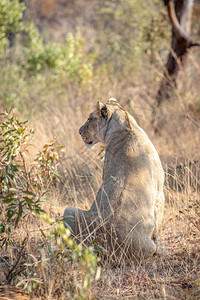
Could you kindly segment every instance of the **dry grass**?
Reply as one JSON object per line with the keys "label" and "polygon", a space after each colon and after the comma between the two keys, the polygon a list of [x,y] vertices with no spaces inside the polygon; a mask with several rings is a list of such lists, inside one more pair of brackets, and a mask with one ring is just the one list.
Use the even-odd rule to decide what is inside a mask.
{"label": "dry grass", "polygon": [[[102,260],[101,265],[102,272],[100,280],[93,285],[88,297],[92,299],[193,299],[199,299],[200,291],[200,207],[198,186],[199,182],[199,164],[191,176],[188,160],[197,159],[198,154],[197,150],[198,146],[199,129],[194,127],[184,116],[187,109],[186,97],[182,97],[182,102],[177,102],[173,105],[162,106],[162,114],[165,125],[159,136],[155,136],[150,126],[151,122],[149,108],[149,97],[145,103],[145,97],[141,98],[137,95],[128,102],[125,102],[125,92],[119,95],[122,102],[130,111],[130,102],[133,108],[136,118],[148,133],[159,152],[163,157],[163,166],[171,164],[171,179],[184,184],[181,190],[177,184],[167,184],[165,189],[166,203],[161,240],[162,245],[168,250],[168,256],[155,256],[142,265],[117,266],[109,260]],[[56,216],[62,215],[66,206],[77,206],[85,209],[89,208],[101,183],[102,163],[98,154],[100,148],[90,152],[86,149],[78,135],[78,128],[84,121],[96,100],[91,99],[86,107],[83,101],[77,109],[72,109],[70,105],[61,110],[55,107],[43,114],[42,119],[31,121],[36,130],[36,149],[30,152],[30,160],[33,155],[47,140],[56,137],[59,143],[65,146],[65,152],[60,167],[61,181],[59,187],[55,189],[48,195],[51,200],[44,203],[45,209],[52,215]],[[32,277],[30,265],[26,270],[22,269],[32,263],[34,269],[38,274],[38,279],[41,285],[34,291],[29,291],[41,299],[66,299],[66,284],[71,285],[72,295],[75,284],[80,281],[81,273],[77,273],[77,267],[68,261],[60,266],[55,258],[43,266],[42,262],[48,251],[46,245],[40,253],[39,249],[42,243],[39,233],[39,227],[46,229],[41,222],[28,219],[17,230],[15,239],[20,241],[23,237],[28,236],[28,241],[24,249],[9,247],[6,252],[1,252],[1,274],[0,285],[7,284],[6,274],[13,266],[20,255],[20,251],[23,252],[16,270],[20,275],[14,274],[11,283],[15,286],[24,275],[30,282]],[[180,178],[176,171],[177,160],[179,156],[183,157],[186,164]],[[42,257],[40,264],[37,260],[38,256]]]}
{"label": "dry grass", "polygon": [[[49,140],[55,138],[59,144],[64,145],[65,152],[58,170],[61,177],[59,187],[53,189],[48,196],[49,200],[43,204],[46,211],[55,216],[62,215],[66,206],[76,206],[88,210],[101,184],[102,168],[103,163],[98,155],[100,149],[97,145],[94,151],[88,151],[83,144],[78,134],[78,130],[85,120],[97,100],[104,101],[111,97],[118,98],[120,102],[135,118],[141,127],[146,131],[159,153],[164,167],[170,174],[171,181],[167,182],[165,188],[166,205],[161,236],[161,242],[168,252],[167,256],[155,256],[142,265],[130,264],[126,266],[118,266],[106,259],[101,261],[101,277],[99,281],[95,282],[88,294],[88,299],[200,299],[200,195],[199,186],[200,168],[198,163],[193,172],[189,163],[199,159],[199,150],[200,130],[185,117],[188,112],[199,122],[200,118],[200,110],[196,105],[199,101],[199,85],[200,71],[198,62],[199,53],[190,56],[187,70],[180,87],[173,99],[162,106],[157,115],[160,132],[156,135],[152,126],[152,111],[156,92],[160,78],[160,70],[142,70],[139,78],[135,81],[134,73],[132,79],[126,78],[122,81],[114,80],[106,85],[102,82],[81,94],[67,87],[66,96],[60,109],[56,102],[56,95],[52,96],[51,102],[42,114],[38,114],[37,119],[32,116],[31,125],[36,131],[35,146],[30,150],[28,160],[32,160],[35,153]],[[7,285],[9,272],[15,264],[19,260],[9,284],[15,285],[24,277],[30,282],[35,272],[39,281],[38,287],[29,291],[32,295],[42,299],[67,299],[66,290],[70,290],[73,295],[77,281],[80,282],[81,274],[76,265],[67,260],[61,263],[55,258],[45,263],[45,259],[48,254],[48,244],[41,248],[43,241],[40,234],[40,228],[47,232],[49,227],[43,223],[29,217],[15,232],[15,240],[19,242],[17,247],[9,246],[7,250],[0,250],[0,285]],[[21,245],[21,240],[27,236],[28,240],[24,248]],[[182,162],[181,175],[177,170],[177,166]],[[0,287],[0,299],[4,299],[2,292]]]}

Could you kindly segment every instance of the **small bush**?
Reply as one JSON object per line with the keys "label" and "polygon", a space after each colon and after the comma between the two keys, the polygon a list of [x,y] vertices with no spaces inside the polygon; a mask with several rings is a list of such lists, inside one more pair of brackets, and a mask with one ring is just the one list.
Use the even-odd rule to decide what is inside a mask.
{"label": "small bush", "polygon": [[78,80],[80,82],[86,82],[91,79],[92,73],[92,64],[89,62],[87,63],[82,53],[82,39],[78,34],[76,38],[70,33],[68,34],[64,43],[46,43],[45,44],[38,31],[33,24],[30,24],[28,32],[28,42],[25,48],[25,57],[24,68],[29,72],[33,74],[41,73],[47,69],[53,71],[53,76],[64,76],[66,81],[67,78],[72,79]]}
{"label": "small bush", "polygon": [[[44,42],[43,38],[34,24],[23,19],[23,14],[25,6],[17,0],[13,1],[9,0],[3,0],[0,5],[0,61],[1,73],[0,82],[1,86],[0,97],[2,104],[5,108],[16,107],[22,112],[31,110],[30,105],[30,98],[33,99],[33,85],[36,92],[35,103],[43,107],[48,100],[49,94],[57,95],[54,97],[58,100],[58,95],[66,93],[65,88],[67,84],[80,86],[87,86],[91,83],[93,75],[93,56],[85,55],[83,50],[84,40],[79,33],[76,34],[68,33],[64,43],[60,43]],[[9,37],[11,34],[15,42],[12,48],[10,46]]]}
{"label": "small bush", "polygon": [[25,9],[25,5],[17,0],[10,1],[8,0],[1,0],[0,7],[0,55],[4,54],[4,52],[9,45],[9,34],[14,33],[12,34],[16,34],[18,33],[26,27],[24,27],[23,18],[23,13]]}
{"label": "small bush", "polygon": [[33,164],[28,167],[26,160],[26,155],[35,131],[27,127],[27,121],[20,122],[13,114],[3,113],[5,114],[1,114],[2,118],[0,125],[0,138],[0,182],[1,200],[3,204],[3,210],[5,213],[5,219],[0,225],[0,231],[5,234],[5,238],[1,239],[2,247],[5,243],[6,247],[12,240],[12,230],[17,227],[20,221],[30,214],[34,214],[38,215],[43,211],[40,206],[42,200],[42,196],[47,192],[54,180],[57,180],[56,167],[59,157],[55,149],[57,146],[54,142],[44,146],[43,150],[37,156]]}
{"label": "small bush", "polygon": [[[62,221],[58,219],[50,217],[41,207],[41,202],[44,201],[43,196],[58,181],[57,166],[60,156],[59,154],[61,147],[54,142],[44,145],[43,149],[38,154],[34,161],[31,165],[27,166],[26,156],[35,132],[27,127],[27,121],[20,122],[13,114],[3,113],[0,125],[0,189],[1,193],[0,196],[2,212],[2,217],[0,227],[1,241],[1,248],[17,248],[19,252],[21,263],[19,267],[20,271],[16,271],[18,264],[12,266],[7,275],[8,284],[14,280],[28,292],[35,292],[41,295],[48,293],[49,288],[49,284],[47,279],[52,269],[58,266],[57,272],[62,274],[62,280],[66,281],[64,287],[59,284],[59,290],[68,297],[72,297],[75,299],[89,299],[90,289],[92,282],[99,279],[100,274],[100,270],[97,266],[99,259],[95,256],[93,247],[83,247],[83,245],[77,245],[74,240],[70,237],[70,230],[65,228]],[[29,215],[41,220],[41,212],[43,221],[48,223],[50,227],[47,235],[40,226],[38,230],[41,234],[39,251],[40,259],[36,258],[32,255],[28,256],[26,261],[21,259],[22,254],[28,241],[28,231],[25,239],[16,240],[16,230],[25,220]],[[74,269],[73,273],[75,277],[66,280],[63,267],[70,264]],[[56,280],[55,284],[57,287],[58,283]]]}
{"label": "small bush", "polygon": [[160,53],[164,48],[170,37],[162,31],[167,25],[166,11],[161,9],[161,5],[158,0],[153,1],[149,7],[147,5],[147,1],[123,0],[114,0],[110,1],[103,1],[97,5],[96,13],[94,18],[98,32],[99,33],[96,40],[97,53],[97,63],[106,65],[109,70],[109,74],[122,74],[122,76],[130,74],[130,71],[137,73],[150,59],[155,65],[156,61],[156,53]]}

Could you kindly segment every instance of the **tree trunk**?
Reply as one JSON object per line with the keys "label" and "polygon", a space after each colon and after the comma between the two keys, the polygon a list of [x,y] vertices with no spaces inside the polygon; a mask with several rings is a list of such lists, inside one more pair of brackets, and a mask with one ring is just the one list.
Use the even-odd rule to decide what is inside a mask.
{"label": "tree trunk", "polygon": [[[10,48],[14,46],[15,44],[15,37],[16,33],[14,32],[9,31],[9,32],[6,33],[6,36],[9,42],[9,46]],[[25,3],[26,0],[19,0],[19,2],[22,2],[26,4],[26,1]],[[24,16],[24,11],[23,13],[23,18]]]}
{"label": "tree trunk", "polygon": [[191,17],[193,5],[193,0],[164,0],[165,5],[167,6],[169,18],[171,22],[172,26],[172,31],[171,50],[168,56],[165,73],[156,97],[158,107],[164,101],[170,98],[173,92],[176,87],[179,71],[184,68],[187,59],[188,53],[189,48],[193,46],[199,46],[199,43],[193,43],[190,38],[191,26]]}

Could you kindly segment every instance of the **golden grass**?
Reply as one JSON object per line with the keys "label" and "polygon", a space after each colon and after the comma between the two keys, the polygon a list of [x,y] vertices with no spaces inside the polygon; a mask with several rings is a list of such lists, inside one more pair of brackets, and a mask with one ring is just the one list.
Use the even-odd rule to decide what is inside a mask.
{"label": "golden grass", "polygon": [[[130,111],[149,136],[161,156],[164,168],[171,165],[171,178],[184,184],[181,190],[175,185],[166,184],[165,190],[166,202],[161,238],[161,242],[168,252],[166,256],[156,256],[148,260],[145,264],[139,265],[130,264],[125,266],[117,266],[108,259],[101,259],[101,279],[94,283],[88,295],[88,299],[199,299],[200,291],[200,209],[199,178],[200,170],[198,164],[195,174],[191,173],[189,162],[198,159],[199,153],[199,139],[200,131],[185,117],[188,110],[199,121],[199,112],[190,110],[189,104],[193,103],[198,94],[198,84],[191,80],[189,82],[185,79],[185,85],[177,95],[178,100],[172,99],[170,103],[165,103],[161,108],[158,115],[161,129],[159,135],[155,135],[152,126],[152,107],[154,99],[151,84],[144,83],[137,87],[123,86],[119,83],[117,87],[106,87],[95,92],[91,90],[80,99],[75,99],[75,94],[70,97],[79,102],[78,106],[69,101],[60,109],[55,104],[48,108],[37,120],[31,119],[31,124],[36,130],[35,146],[30,150],[28,159],[32,160],[34,153],[41,149],[43,144],[54,138],[63,146],[65,151],[59,168],[61,178],[59,187],[54,188],[47,196],[51,199],[43,204],[45,210],[54,216],[62,216],[66,206],[77,206],[83,209],[88,209],[94,200],[101,183],[102,169],[103,163],[98,155],[100,149],[98,145],[93,152],[87,150],[78,134],[78,130],[85,120],[97,100],[103,101],[112,96],[118,98],[122,105]],[[5,250],[0,251],[0,286],[8,283],[8,274],[20,256],[19,263],[16,267],[18,274],[14,274],[10,283],[15,286],[24,277],[29,283],[35,275],[38,281],[38,288],[26,290],[41,299],[69,299],[65,291],[70,289],[72,296],[75,291],[77,282],[81,282],[81,270],[77,271],[77,266],[66,260],[62,265],[58,261],[55,257],[50,261],[44,262],[48,252],[47,244],[40,250],[42,243],[39,227],[47,232],[49,228],[42,222],[28,218],[16,231],[15,239],[20,241],[27,236],[28,240],[23,250],[19,243],[19,248],[10,246]],[[183,160],[185,164],[181,178],[176,172],[176,166]],[[189,68],[188,72],[193,73]],[[196,76],[200,75],[199,70]]]}

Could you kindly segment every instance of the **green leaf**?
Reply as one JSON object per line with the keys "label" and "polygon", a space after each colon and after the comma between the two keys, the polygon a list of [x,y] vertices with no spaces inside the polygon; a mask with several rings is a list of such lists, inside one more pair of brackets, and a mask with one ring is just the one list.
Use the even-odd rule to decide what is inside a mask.
{"label": "green leaf", "polygon": [[0,233],[4,233],[5,231],[5,226],[2,222],[0,225]]}
{"label": "green leaf", "polygon": [[18,210],[18,215],[15,222],[15,228],[16,228],[21,218],[23,211],[22,203],[20,202],[19,201]]}
{"label": "green leaf", "polygon": [[40,206],[36,204],[34,207],[35,213],[38,214],[42,213],[46,213],[43,209],[42,210]]}
{"label": "green leaf", "polygon": [[48,249],[51,255],[52,255],[53,257],[54,253],[50,245],[48,245]]}
{"label": "green leaf", "polygon": [[94,244],[98,242],[99,240],[97,236],[92,242],[92,244]]}
{"label": "green leaf", "polygon": [[9,173],[7,173],[8,177],[9,177],[13,180],[14,179],[14,175],[13,175]]}
{"label": "green leaf", "polygon": [[19,191],[15,188],[10,188],[10,191],[12,192],[16,192]]}
{"label": "green leaf", "polygon": [[64,216],[61,220],[64,224],[66,228],[67,227],[73,234],[73,231],[71,227],[67,222],[75,222],[74,217],[70,215],[68,215]]}
{"label": "green leaf", "polygon": [[63,222],[65,226],[66,227],[73,233],[74,233],[71,227],[68,223],[64,222]]}
{"label": "green leaf", "polygon": [[7,212],[7,221],[8,221],[12,218],[15,213],[15,211],[11,209],[10,208]]}
{"label": "green leaf", "polygon": [[97,267],[95,278],[96,281],[100,279],[101,272],[101,268],[99,267]]}
{"label": "green leaf", "polygon": [[74,220],[74,216],[70,215],[66,215],[65,216],[64,215],[62,219],[63,223],[65,221],[76,222]]}
{"label": "green leaf", "polygon": [[9,203],[13,201],[14,200],[15,200],[14,196],[16,195],[13,193],[11,193],[9,194],[3,198],[3,203]]}
{"label": "green leaf", "polygon": [[23,197],[23,199],[26,201],[24,202],[30,203],[34,203],[33,199],[31,199],[27,197]]}
{"label": "green leaf", "polygon": [[107,250],[101,245],[95,245],[95,249],[99,252],[104,251],[102,252],[107,252]]}
{"label": "green leaf", "polygon": [[46,238],[46,236],[43,230],[40,228],[40,231],[43,237]]}
{"label": "green leaf", "polygon": [[11,198],[9,199],[5,199],[4,198],[3,203],[9,203],[13,201],[14,199],[15,201],[15,198]]}

